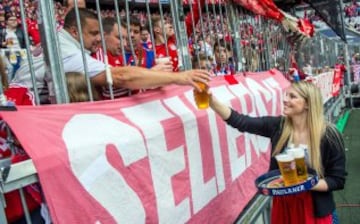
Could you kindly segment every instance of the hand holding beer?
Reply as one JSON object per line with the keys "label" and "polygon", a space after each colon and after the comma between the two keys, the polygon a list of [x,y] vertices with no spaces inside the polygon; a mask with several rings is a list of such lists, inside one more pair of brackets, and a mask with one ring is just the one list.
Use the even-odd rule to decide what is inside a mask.
{"label": "hand holding beer", "polygon": [[207,85],[201,82],[196,82],[196,83],[200,88],[202,90],[201,92],[195,89],[193,90],[194,92],[194,96],[195,102],[199,110],[200,109],[207,109],[209,106],[210,96],[208,92],[208,88]]}
{"label": "hand holding beer", "polygon": [[294,185],[298,183],[298,180],[296,166],[295,160],[293,156],[288,154],[278,154],[280,155],[276,155],[275,157],[277,161],[284,183],[285,186],[289,186]]}

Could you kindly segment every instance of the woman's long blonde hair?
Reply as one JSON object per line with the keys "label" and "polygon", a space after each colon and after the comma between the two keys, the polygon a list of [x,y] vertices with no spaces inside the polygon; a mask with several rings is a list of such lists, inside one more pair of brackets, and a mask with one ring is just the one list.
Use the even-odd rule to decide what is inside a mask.
{"label": "woman's long blonde hair", "polygon": [[[309,129],[308,150],[310,157],[310,165],[312,169],[314,169],[319,176],[323,176],[323,171],[320,148],[321,140],[325,132],[326,125],[323,108],[323,103],[321,93],[318,87],[311,83],[300,81],[302,82],[293,83],[292,86],[295,91],[304,99],[308,106],[307,125]],[[285,116],[283,124],[283,130],[281,134],[278,142],[273,153],[273,156],[281,152],[281,151],[285,146],[294,130],[293,124],[291,119]]]}

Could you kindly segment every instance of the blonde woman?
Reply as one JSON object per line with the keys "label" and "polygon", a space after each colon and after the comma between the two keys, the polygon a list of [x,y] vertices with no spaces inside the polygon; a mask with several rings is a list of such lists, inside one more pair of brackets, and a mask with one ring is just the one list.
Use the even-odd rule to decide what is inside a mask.
{"label": "blonde woman", "polygon": [[320,91],[315,85],[305,82],[298,82],[292,84],[286,92],[284,99],[284,103],[283,116],[275,117],[250,117],[239,113],[221,103],[212,95],[210,102],[210,107],[228,124],[242,132],[247,132],[271,138],[272,150],[272,156],[270,166],[270,170],[278,169],[277,163],[274,156],[282,152],[290,144],[297,146],[303,144],[308,146],[308,155],[307,164],[314,170],[320,178],[318,184],[313,187],[311,191],[294,195],[274,197],[273,200],[271,223],[281,224],[298,223],[305,224],[309,223],[324,224],[332,224],[336,217],[335,210],[335,203],[333,198],[332,191],[339,190],[344,188],[346,174],[345,167],[345,156],[343,139],[334,126],[328,123],[324,120],[322,99]]}

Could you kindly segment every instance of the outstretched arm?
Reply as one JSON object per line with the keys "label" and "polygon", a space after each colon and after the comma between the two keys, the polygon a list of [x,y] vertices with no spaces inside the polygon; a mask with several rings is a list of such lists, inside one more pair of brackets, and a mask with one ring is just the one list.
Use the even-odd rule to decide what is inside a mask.
{"label": "outstretched arm", "polygon": [[210,104],[209,104],[212,109],[224,120],[226,120],[230,117],[231,113],[231,109],[229,107],[222,103],[217,100],[217,98],[210,93]]}
{"label": "outstretched arm", "polygon": [[[190,85],[197,89],[197,90],[202,91],[196,83],[197,82],[202,82],[207,85],[210,79],[210,75],[207,71],[203,70],[190,70],[177,73],[172,72],[156,71],[139,67],[133,66],[127,66],[125,67],[114,67],[110,68],[112,76],[113,82],[114,87],[123,87],[131,89],[151,88],[158,87],[166,85],[174,84],[181,85]],[[104,71],[93,77],[92,77],[91,81],[98,86],[107,86],[105,71]]]}
{"label": "outstretched arm", "polygon": [[253,134],[260,135],[265,137],[269,137],[273,136],[278,129],[282,117],[262,116],[264,117],[252,117],[237,112],[233,110],[228,106],[224,104],[219,101],[209,92],[210,96],[210,107],[229,125],[237,129],[241,132],[248,132]]}

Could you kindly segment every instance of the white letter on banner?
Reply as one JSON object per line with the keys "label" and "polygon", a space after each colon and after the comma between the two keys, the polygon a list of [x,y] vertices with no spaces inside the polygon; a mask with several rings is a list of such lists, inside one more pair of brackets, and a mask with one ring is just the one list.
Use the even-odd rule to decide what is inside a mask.
{"label": "white letter on banner", "polygon": [[[231,126],[227,125],[226,127],[228,148],[229,154],[229,158],[231,173],[232,180],[236,179],[244,172],[246,168],[245,159],[245,155],[238,155],[239,153],[237,147],[237,139],[243,136],[245,137],[244,133],[240,132],[236,129],[232,128]],[[229,86],[228,88],[226,86],[221,86],[212,88],[213,95],[222,100],[220,101],[227,105],[231,106],[230,101],[236,98],[229,90],[229,88],[236,91],[238,95],[237,96],[240,100],[243,111],[247,111],[246,101],[243,97],[249,91],[240,83],[238,84]]]}
{"label": "white letter on banner", "polygon": [[[215,178],[211,178],[208,182],[204,183],[204,172],[201,152],[200,145],[200,139],[197,121],[196,117],[192,111],[177,97],[174,97],[169,99],[165,100],[165,104],[182,120],[184,127],[186,144],[187,146],[189,166],[190,180],[192,196],[194,214],[195,214],[207,205],[212,199],[216,197],[217,193],[216,180]],[[222,185],[224,185],[224,179],[221,160],[221,154],[219,159],[218,156],[220,155],[214,155],[216,173],[217,173],[219,168],[216,166],[221,166],[220,183],[223,182]],[[184,94],[189,100],[193,100],[193,91],[189,91]],[[218,135],[215,138],[213,134],[211,139],[216,139]],[[211,153],[210,149],[208,153]]]}
{"label": "white letter on banner", "polygon": [[247,78],[246,81],[248,88],[254,97],[258,116],[265,116],[269,115],[267,111],[267,109],[263,102],[262,95],[263,94],[265,98],[265,102],[269,102],[271,100],[272,96],[270,92],[264,88],[265,87],[253,79]]}
{"label": "white letter on banner", "polygon": [[163,121],[171,118],[174,116],[167,111],[159,100],[150,102],[122,109],[127,118],[141,128],[145,136],[147,145],[152,177],[157,204],[159,223],[172,223],[176,222],[180,223],[184,223],[190,219],[190,209],[189,198],[185,199],[176,206],[171,182],[171,178],[176,174],[185,169],[184,151],[184,147],[180,146],[175,149],[168,149],[166,144],[165,131],[161,123]]}
{"label": "white letter on banner", "polygon": [[[264,94],[266,103],[272,100],[272,96],[271,92],[266,89],[259,83],[252,79],[248,78],[246,81],[248,88],[251,93],[250,94],[254,97],[250,97],[255,104],[257,113],[255,113],[255,109],[251,115],[254,116],[268,116],[268,108],[264,105],[262,94]],[[257,156],[260,156],[260,152],[266,152],[269,146],[270,141],[266,138],[261,136],[246,133],[245,143],[246,149],[246,167],[250,166],[252,162],[251,157],[251,142],[254,147],[255,152]]]}
{"label": "white letter on banner", "polygon": [[[279,84],[273,77],[266,78],[268,79],[263,80],[263,84],[267,87],[270,92],[272,96],[272,107],[271,114],[269,115],[273,116],[280,115],[276,113],[276,112],[278,108],[283,108],[282,105],[280,105],[283,101],[283,97],[282,90]],[[277,100],[280,99],[280,101]]]}
{"label": "white letter on banner", "polygon": [[118,223],[145,223],[145,211],[140,200],[134,191],[129,187],[121,174],[108,163],[106,156],[106,146],[110,144],[115,145],[126,166],[146,157],[146,149],[141,134],[134,128],[111,117],[99,114],[83,114],[75,115],[65,126],[63,132],[63,138],[68,151],[71,167],[74,174],[78,179],[86,190],[111,214]]}

